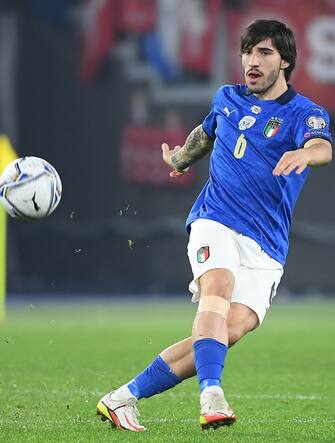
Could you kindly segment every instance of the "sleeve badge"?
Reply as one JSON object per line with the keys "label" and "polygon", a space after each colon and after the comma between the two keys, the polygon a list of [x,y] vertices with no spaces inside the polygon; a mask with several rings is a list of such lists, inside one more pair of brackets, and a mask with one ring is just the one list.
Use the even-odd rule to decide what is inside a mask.
{"label": "sleeve badge", "polygon": [[322,129],[326,127],[327,125],[326,121],[322,117],[312,115],[314,116],[309,116],[306,121],[307,124],[310,128],[315,129]]}

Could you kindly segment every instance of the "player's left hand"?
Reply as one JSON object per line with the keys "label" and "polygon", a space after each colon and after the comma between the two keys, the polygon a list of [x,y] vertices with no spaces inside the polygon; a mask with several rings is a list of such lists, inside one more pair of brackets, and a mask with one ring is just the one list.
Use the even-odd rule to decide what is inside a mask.
{"label": "player's left hand", "polygon": [[175,169],[173,164],[172,161],[172,156],[182,148],[182,147],[178,145],[174,149],[170,150],[169,146],[167,143],[163,143],[161,147],[162,147],[163,159],[165,163],[173,169],[174,170],[169,173],[170,177],[174,178],[179,177],[185,174],[189,169],[189,167],[181,171]]}
{"label": "player's left hand", "polygon": [[295,151],[288,151],[284,153],[279,161],[273,171],[273,175],[276,176],[284,175],[287,176],[293,171],[297,174],[301,174],[305,169],[308,165],[309,158],[308,156],[307,149],[302,148]]}

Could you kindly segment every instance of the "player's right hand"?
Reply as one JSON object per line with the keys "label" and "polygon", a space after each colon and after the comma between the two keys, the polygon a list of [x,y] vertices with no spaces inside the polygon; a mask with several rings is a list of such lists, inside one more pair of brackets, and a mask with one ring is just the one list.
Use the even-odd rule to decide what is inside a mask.
{"label": "player's right hand", "polygon": [[175,146],[175,148],[171,150],[170,149],[168,144],[163,142],[162,147],[162,153],[164,162],[174,170],[169,173],[170,177],[178,177],[183,175],[190,169],[188,168],[187,168],[181,171],[178,171],[174,166],[172,160],[172,156],[181,149],[181,146]]}

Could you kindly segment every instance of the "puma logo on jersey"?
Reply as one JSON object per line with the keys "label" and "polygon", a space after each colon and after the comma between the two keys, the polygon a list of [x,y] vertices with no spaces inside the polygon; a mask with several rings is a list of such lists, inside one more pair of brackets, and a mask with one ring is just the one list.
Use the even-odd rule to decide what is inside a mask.
{"label": "puma logo on jersey", "polygon": [[224,108],[223,110],[227,117],[229,118],[230,115],[234,112],[236,112],[236,109],[235,109],[231,111],[229,111],[228,107],[224,107]]}

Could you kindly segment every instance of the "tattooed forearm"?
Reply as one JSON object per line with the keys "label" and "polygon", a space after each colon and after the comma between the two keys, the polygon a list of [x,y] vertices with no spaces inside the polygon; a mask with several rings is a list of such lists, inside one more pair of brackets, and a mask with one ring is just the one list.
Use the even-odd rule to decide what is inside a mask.
{"label": "tattooed forearm", "polygon": [[199,125],[189,134],[183,147],[170,158],[176,170],[181,171],[185,169],[196,161],[203,157],[212,149],[214,141],[206,134],[202,128],[202,125]]}

